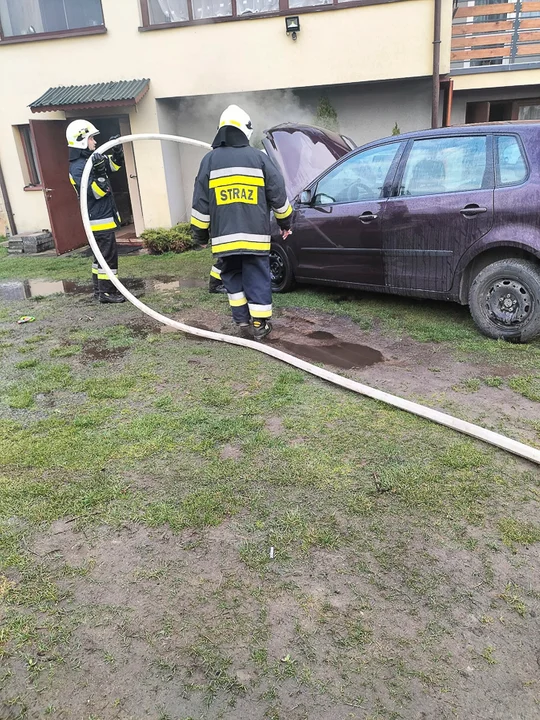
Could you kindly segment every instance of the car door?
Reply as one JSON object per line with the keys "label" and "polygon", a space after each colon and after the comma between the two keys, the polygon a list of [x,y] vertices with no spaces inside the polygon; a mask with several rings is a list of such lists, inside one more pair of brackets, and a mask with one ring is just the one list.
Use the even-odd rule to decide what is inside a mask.
{"label": "car door", "polygon": [[297,205],[294,221],[294,232],[290,239],[298,262],[295,275],[300,279],[380,286],[385,283],[381,230],[387,199],[404,142],[396,141],[363,150],[349,156],[333,167],[309,189],[309,203]]}
{"label": "car door", "polygon": [[411,140],[403,157],[392,194],[388,201],[383,231],[384,260],[387,290],[408,290],[444,293],[450,289],[458,261],[465,251],[492,228],[494,213],[494,176],[490,135],[472,134],[422,138]]}

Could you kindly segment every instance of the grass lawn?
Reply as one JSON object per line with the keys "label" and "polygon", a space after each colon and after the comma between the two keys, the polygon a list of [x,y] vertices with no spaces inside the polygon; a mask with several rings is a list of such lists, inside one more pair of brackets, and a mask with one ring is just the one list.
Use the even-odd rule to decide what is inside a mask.
{"label": "grass lawn", "polygon": [[[99,720],[299,720],[495,718],[532,720],[540,715],[538,626],[540,589],[539,468],[449,430],[331,386],[263,356],[240,348],[163,332],[131,306],[98,306],[85,296],[54,296],[0,304],[0,717]],[[290,311],[345,322],[414,358],[433,352],[468,372],[451,398],[469,420],[479,397],[507,398],[526,409],[505,420],[507,435],[540,443],[540,342],[517,346],[482,339],[461,307],[332,290],[307,289],[275,298],[279,316]],[[180,255],[121,257],[121,275],[138,278],[163,275],[205,279],[212,260],[206,251]],[[87,258],[11,258],[0,248],[0,279],[88,279]],[[146,295],[149,305],[176,317],[227,320],[226,301],[198,287]],[[20,315],[35,315],[36,323],[17,326]]]}

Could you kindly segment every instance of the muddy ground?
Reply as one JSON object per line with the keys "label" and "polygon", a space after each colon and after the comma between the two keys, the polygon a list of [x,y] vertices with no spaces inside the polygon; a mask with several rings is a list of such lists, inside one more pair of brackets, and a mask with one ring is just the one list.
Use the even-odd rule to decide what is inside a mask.
{"label": "muddy ground", "polygon": [[[140,523],[134,510],[113,521],[81,513],[34,525],[15,516],[3,519],[2,531],[19,530],[37,586],[45,576],[56,594],[34,602],[0,605],[0,621],[10,621],[10,635],[3,646],[0,624],[0,719],[119,720],[341,720],[536,720],[540,715],[540,546],[532,529],[538,521],[539,469],[496,452],[494,483],[509,489],[494,494],[491,518],[489,496],[477,498],[480,521],[472,522],[467,514],[399,504],[391,488],[382,487],[377,472],[368,472],[370,491],[358,480],[358,497],[364,508],[352,514],[334,512],[332,522],[338,542],[315,542],[297,553],[275,547],[275,559],[270,559],[272,531],[265,530],[271,508],[279,507],[288,520],[287,533],[309,537],[311,522],[294,518],[313,497],[331,497],[334,489],[278,481],[262,503],[256,479],[244,488],[243,506],[214,527],[194,526],[174,532],[167,523]],[[377,326],[365,331],[347,317],[296,307],[279,308],[269,344],[372,386],[453,414],[540,447],[539,403],[510,388],[507,380],[516,374],[516,365],[489,357],[467,358],[444,343],[419,342]],[[81,295],[52,301],[49,320],[44,310],[39,332],[53,328],[55,346],[69,346],[69,332],[77,328],[101,329],[119,323],[141,342],[170,335],[131,307],[114,308],[115,315]],[[183,481],[180,469],[156,456],[155,462],[122,468],[120,492],[149,497]],[[114,374],[133,356],[135,345],[111,347],[98,337],[84,340],[81,352],[70,360],[76,373],[103,362]],[[271,441],[294,447],[313,442],[313,454],[324,453],[325,433],[315,438],[291,429],[291,418],[277,405],[264,415],[264,430]],[[213,343],[183,337],[178,342],[187,363],[207,381],[226,360],[199,353]],[[231,332],[230,321],[217,301],[203,312],[190,304],[170,316],[211,330]],[[233,477],[249,451],[234,438],[215,450]],[[523,540],[504,541],[498,521],[512,516],[532,533]],[[441,483],[459,486],[469,466],[456,462],[454,475],[441,473]],[[37,400],[45,414],[60,411],[61,401],[51,396]],[[11,567],[4,575],[13,587],[22,582],[23,572]],[[351,434],[350,446],[360,447],[370,439]],[[423,431],[412,425],[403,437],[416,433],[421,444]],[[135,405],[124,412],[143,413],[144,407]],[[487,465],[490,450],[478,448]],[[385,426],[374,407],[373,422]],[[324,515],[308,514],[316,526]],[[0,584],[0,599],[10,593]],[[327,401],[339,403],[337,392]],[[2,420],[11,418],[4,406]],[[238,394],[248,390],[237,383]],[[474,473],[463,482],[473,484]]]}
{"label": "muddy ground", "polygon": [[[501,433],[510,435],[517,430],[521,440],[538,445],[538,432],[529,424],[540,421],[540,408],[537,402],[515,392],[505,385],[504,380],[521,372],[512,362],[505,362],[502,352],[500,360],[469,354],[466,359],[448,348],[447,344],[418,342],[407,336],[397,337],[381,328],[371,331],[364,330],[348,318],[302,308],[291,307],[277,312],[274,319],[274,330],[265,343],[313,363],[325,366],[339,373],[346,369],[346,375],[364,384],[454,415]],[[231,323],[220,315],[207,313],[201,325],[199,313],[184,312],[175,319],[219,332],[234,333]],[[498,383],[491,385],[481,381],[495,377]]]}

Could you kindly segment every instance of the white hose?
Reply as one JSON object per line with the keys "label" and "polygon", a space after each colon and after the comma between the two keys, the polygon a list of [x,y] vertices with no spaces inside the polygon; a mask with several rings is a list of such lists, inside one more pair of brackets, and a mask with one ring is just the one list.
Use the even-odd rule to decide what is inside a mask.
{"label": "white hose", "polygon": [[[244,347],[263,353],[300,369],[329,382],[435,422],[485,442],[536,463],[540,465],[540,450],[481,427],[424,406],[370,387],[326,370],[262,343],[192,327],[167,317],[149,308],[126,289],[107,264],[92,233],[88,212],[88,183],[93,161],[89,158],[84,169],[80,191],[80,200],[83,222],[90,246],[100,266],[117,289],[136,307],[157,321],[188,334]],[[96,151],[103,153],[117,145],[138,140],[154,140],[169,141],[211,149],[207,143],[183,137],[153,133],[124,136],[106,143]]]}

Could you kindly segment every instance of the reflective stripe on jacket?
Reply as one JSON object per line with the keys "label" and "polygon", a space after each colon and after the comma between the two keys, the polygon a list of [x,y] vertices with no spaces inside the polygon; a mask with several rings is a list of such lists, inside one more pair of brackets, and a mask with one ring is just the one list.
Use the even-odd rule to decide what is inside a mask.
{"label": "reflective stripe on jacket", "polygon": [[191,222],[194,239],[200,243],[206,243],[211,235],[213,252],[217,257],[235,254],[267,254],[270,249],[270,210],[273,210],[278,223],[285,229],[289,228],[292,209],[286,193],[284,181],[279,171],[263,152],[247,145],[243,147],[218,146],[203,158],[195,184]]}

